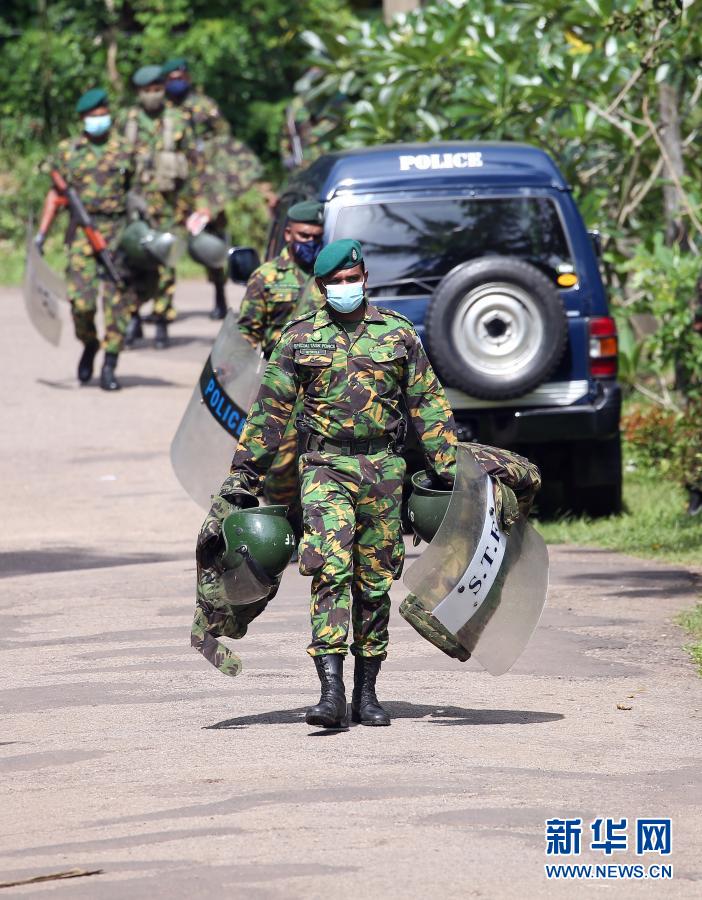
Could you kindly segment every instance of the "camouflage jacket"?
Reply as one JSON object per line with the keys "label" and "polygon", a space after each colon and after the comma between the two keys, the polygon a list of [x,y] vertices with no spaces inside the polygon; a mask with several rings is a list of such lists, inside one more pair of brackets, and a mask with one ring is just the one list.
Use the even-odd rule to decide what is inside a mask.
{"label": "camouflage jacket", "polygon": [[139,106],[128,109],[120,121],[119,126],[126,142],[133,150],[135,161],[135,174],[133,188],[145,199],[149,216],[156,224],[173,219],[182,220],[195,205],[195,181],[204,164],[202,154],[198,151],[194,134],[188,118],[174,106],[166,106],[160,115],[152,117]]}
{"label": "camouflage jacket", "polygon": [[114,130],[103,144],[95,143],[82,133],[78,138],[64,140],[58,146],[52,159],[44,165],[44,169],[56,168],[69,185],[75,188],[90,215],[118,217],[126,214],[126,195],[134,171],[135,161],[130,149],[122,136]]}
{"label": "camouflage jacket", "polygon": [[168,101],[168,107],[177,109],[189,120],[191,127],[197,141],[205,141],[219,134],[229,134],[229,127],[226,121],[222,116],[217,103],[211,98],[204,94],[194,91],[189,91],[183,101],[177,104]]}
{"label": "camouflage jacket", "polygon": [[303,271],[292,258],[289,248],[285,247],[279,256],[264,263],[250,277],[241,305],[238,323],[241,333],[255,347],[261,344],[265,357],[269,358],[285,327],[289,322],[323,306],[324,301],[313,277]]}
{"label": "camouflage jacket", "polygon": [[192,184],[193,193],[205,203],[214,214],[225,209],[227,201],[243,193],[261,177],[263,170],[260,160],[246,145],[232,136],[229,125],[222,115],[216,102],[205,94],[190,91],[181,104],[168,103],[168,107],[178,111],[188,121],[195,140],[195,146],[202,159]]}
{"label": "camouflage jacket", "polygon": [[260,490],[260,480],[272,461],[301,390],[304,422],[315,434],[337,441],[362,440],[390,436],[397,432],[403,419],[403,401],[407,408],[429,466],[441,476],[453,477],[455,468],[455,423],[442,387],[433,371],[420,341],[409,320],[389,309],[367,305],[364,318],[350,334],[331,317],[326,307],[296,320],[285,328],[265,371],[259,393],[248,415],[231,467],[231,473],[241,476],[254,491]]}

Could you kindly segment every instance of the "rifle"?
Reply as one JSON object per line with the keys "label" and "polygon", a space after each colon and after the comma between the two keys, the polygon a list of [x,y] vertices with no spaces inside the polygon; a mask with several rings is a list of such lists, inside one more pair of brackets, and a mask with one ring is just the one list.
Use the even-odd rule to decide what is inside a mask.
{"label": "rifle", "polygon": [[291,157],[295,167],[300,167],[303,162],[303,148],[301,139],[295,119],[295,112],[291,103],[286,110],[286,120],[287,128],[291,144]]}
{"label": "rifle", "polygon": [[63,202],[58,205],[67,205],[70,211],[71,217],[83,231],[97,259],[113,282],[118,286],[122,284],[122,279],[107,245],[105,238],[94,226],[91,218],[84,206],[75,188],[68,185],[57,169],[53,169],[50,174],[54,188]]}

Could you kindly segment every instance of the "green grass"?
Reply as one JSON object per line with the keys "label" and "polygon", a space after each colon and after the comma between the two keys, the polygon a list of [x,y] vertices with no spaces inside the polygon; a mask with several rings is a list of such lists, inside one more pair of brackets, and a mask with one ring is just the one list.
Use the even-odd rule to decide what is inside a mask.
{"label": "green grass", "polygon": [[690,517],[685,514],[687,499],[684,490],[673,482],[658,478],[629,475],[625,478],[624,489],[625,512],[622,516],[592,520],[585,518],[566,518],[556,521],[534,523],[548,544],[568,543],[597,546],[641,557],[702,567],[702,516]]}
{"label": "green grass", "polygon": [[693,609],[680,614],[678,618],[678,622],[685,630],[689,632],[693,639],[691,644],[686,645],[685,649],[689,652],[698,667],[700,675],[702,675],[702,602],[698,602],[697,606]]}
{"label": "green grass", "polygon": [[[0,286],[20,286],[23,281],[25,261],[25,247],[17,248],[5,242],[0,242]],[[50,266],[57,272],[63,274],[66,263],[66,257],[62,246],[61,239],[52,235],[45,250],[45,257]],[[182,279],[201,279],[205,277],[205,272],[202,266],[194,261],[185,253],[177,264],[178,277]]]}

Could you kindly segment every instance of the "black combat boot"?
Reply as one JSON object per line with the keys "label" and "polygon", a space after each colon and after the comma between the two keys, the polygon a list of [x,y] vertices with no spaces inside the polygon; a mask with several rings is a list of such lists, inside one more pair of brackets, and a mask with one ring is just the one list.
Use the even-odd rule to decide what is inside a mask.
{"label": "black combat boot", "polygon": [[92,379],[94,367],[94,361],[100,345],[98,339],[94,339],[85,344],[79,363],[77,373],[79,381],[83,384],[87,383]]}
{"label": "black combat boot", "polygon": [[355,655],[354,686],[352,696],[352,721],[370,726],[390,726],[390,718],[378,701],[375,691],[375,682],[381,667],[381,660],[376,657],[366,657]]}
{"label": "black combat boot", "polygon": [[318,704],[308,709],[305,718],[306,724],[327,728],[348,728],[347,705],[343,680],[343,656],[339,654],[325,654],[313,657],[322,688],[320,700]]}
{"label": "black combat boot", "polygon": [[170,342],[168,334],[168,326],[166,320],[160,320],[156,322],[155,347],[158,349],[164,349],[168,347]]}
{"label": "black combat boot", "polygon": [[215,284],[215,304],[209,315],[210,318],[214,320],[220,320],[226,317],[227,309],[227,305],[225,293],[224,284],[218,280]]}
{"label": "black combat boot", "polygon": [[142,320],[138,312],[132,315],[132,317],[127,327],[124,339],[124,343],[125,347],[131,347],[137,339],[143,338]]}
{"label": "black combat boot", "polygon": [[700,514],[702,511],[702,491],[698,489],[690,488],[688,490],[688,500],[687,515],[694,516]]}
{"label": "black combat boot", "polygon": [[115,370],[118,358],[118,354],[114,353],[105,353],[104,361],[100,377],[100,385],[103,390],[110,391],[115,391],[121,389],[121,386],[115,375]]}

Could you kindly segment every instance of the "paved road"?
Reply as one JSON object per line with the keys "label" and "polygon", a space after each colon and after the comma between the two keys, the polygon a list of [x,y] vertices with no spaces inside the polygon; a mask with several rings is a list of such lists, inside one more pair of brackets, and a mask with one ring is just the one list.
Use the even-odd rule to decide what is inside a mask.
{"label": "paved road", "polygon": [[[316,678],[306,653],[308,583],[291,568],[277,600],[239,647],[246,670],[237,680],[226,680],[188,647],[194,582],[193,543],[202,513],[179,488],[168,462],[168,445],[217,327],[204,316],[210,289],[190,284],[179,295],[184,316],[173,329],[174,348],[162,354],[146,346],[124,355],[118,370],[127,389],[112,397],[72,380],[78,350],[69,333],[57,352],[30,331],[16,290],[0,293],[3,403],[1,584],[2,704],[5,712],[0,737],[0,881],[72,869],[103,870],[102,875],[4,890],[0,896],[87,898],[252,898],[383,897],[516,898],[591,894],[594,883],[558,887],[544,880],[544,819],[556,816],[581,817],[586,825],[599,816],[672,816],[674,881],[606,885],[613,896],[700,897],[701,683],[681,647],[684,637],[671,620],[678,611],[693,604],[698,585],[688,572],[591,549],[554,548],[550,603],[534,640],[512,673],[495,680],[470,662],[462,667],[420,640],[396,613],[403,586],[394,589],[391,656],[383,671],[379,690],[394,718],[391,729],[353,728],[342,734],[312,732],[303,722],[304,707],[316,697]],[[631,853],[615,853],[612,860],[587,850],[584,861],[638,862]]]}

